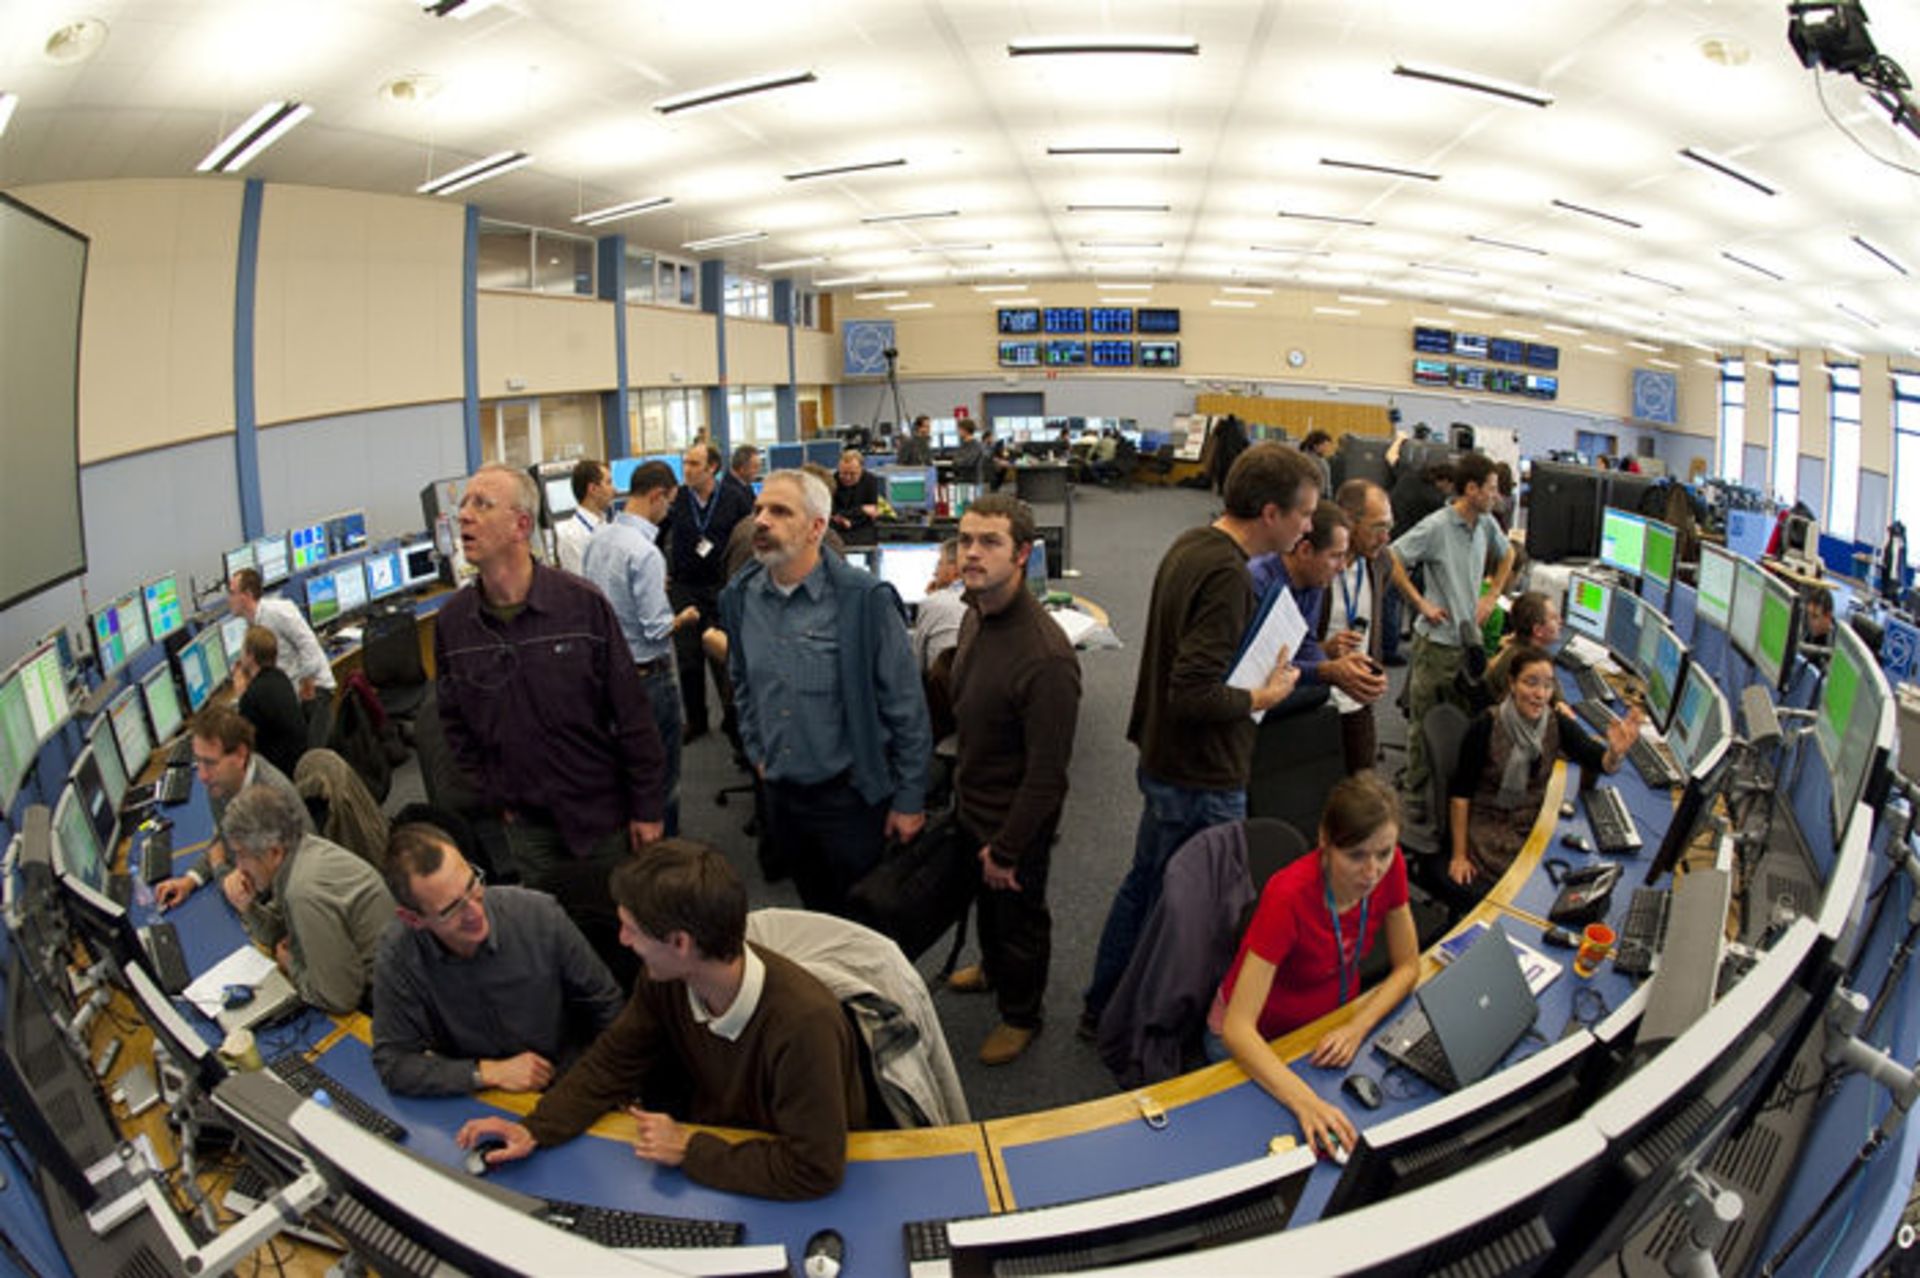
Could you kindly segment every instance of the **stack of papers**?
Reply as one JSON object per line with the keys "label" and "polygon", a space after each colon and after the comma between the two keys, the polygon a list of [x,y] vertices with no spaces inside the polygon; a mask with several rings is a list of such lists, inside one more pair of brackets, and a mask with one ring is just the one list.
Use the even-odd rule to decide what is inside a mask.
{"label": "stack of papers", "polygon": [[[1526,977],[1529,988],[1536,998],[1559,977],[1565,965],[1549,958],[1514,937],[1508,931],[1507,938]],[[1435,958],[1443,965],[1447,965],[1471,948],[1489,931],[1488,924],[1476,923],[1464,931],[1442,942],[1435,952]]]}
{"label": "stack of papers", "polygon": [[202,973],[181,994],[209,1019],[215,1019],[223,1007],[223,994],[227,986],[238,985],[258,988],[276,968],[274,958],[250,945],[243,945]]}

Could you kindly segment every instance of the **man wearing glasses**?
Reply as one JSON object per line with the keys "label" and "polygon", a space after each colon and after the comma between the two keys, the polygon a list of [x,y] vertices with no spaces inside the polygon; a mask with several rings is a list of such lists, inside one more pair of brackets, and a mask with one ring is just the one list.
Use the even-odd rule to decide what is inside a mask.
{"label": "man wearing glasses", "polygon": [[[239,881],[229,876],[230,862],[225,841],[225,816],[229,805],[247,786],[267,785],[299,799],[292,781],[255,749],[256,738],[254,725],[229,704],[216,704],[205,707],[191,720],[192,754],[195,770],[207,793],[215,835],[203,858],[184,874],[162,881],[155,889],[156,900],[161,909],[173,909],[206,882],[221,879],[229,900],[236,909],[242,908],[243,889]],[[306,833],[315,833],[312,821],[301,804]]]}
{"label": "man wearing glasses", "polygon": [[373,1062],[386,1088],[395,1094],[450,1095],[489,1089],[524,1092],[543,1091],[618,1014],[623,1000],[606,967],[552,897],[525,888],[486,885],[480,870],[466,861],[447,834],[430,824],[411,824],[396,828],[388,845],[385,873],[399,915],[381,939],[374,975]]}

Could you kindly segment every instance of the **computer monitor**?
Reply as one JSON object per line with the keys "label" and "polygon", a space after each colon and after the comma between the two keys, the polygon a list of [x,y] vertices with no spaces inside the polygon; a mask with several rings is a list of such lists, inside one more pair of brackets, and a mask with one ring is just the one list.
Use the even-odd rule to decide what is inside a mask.
{"label": "computer monitor", "polygon": [[1605,564],[1637,578],[1643,575],[1648,521],[1639,515],[1609,507],[1602,512],[1598,557]]}
{"label": "computer monitor", "polygon": [[1646,686],[1646,708],[1649,720],[1656,731],[1664,734],[1668,729],[1688,652],[1665,622],[1654,616],[1643,628],[1639,653],[1639,664]]}
{"label": "computer monitor", "polygon": [[1782,529],[1780,556],[1784,561],[1798,563],[1811,572],[1818,573],[1820,566],[1819,546],[1820,532],[1818,522],[1808,516],[1791,513],[1785,519]]}
{"label": "computer monitor", "polygon": [[1783,689],[1796,648],[1801,610],[1801,597],[1793,587],[1770,572],[1763,571],[1761,575],[1762,589],[1759,616],[1752,659],[1763,682],[1771,688]]}
{"label": "computer monitor", "polygon": [[1642,884],[1651,886],[1671,875],[1700,831],[1712,815],[1712,804],[1724,781],[1725,770],[1721,765],[1727,755],[1724,747],[1712,755],[1704,767],[1695,767],[1690,773],[1679,802],[1671,814],[1660,844],[1645,873]]}
{"label": "computer monitor", "polygon": [[326,524],[322,522],[292,529],[288,535],[291,572],[296,573],[306,572],[325,562],[328,556],[327,533]]}
{"label": "computer monitor", "polygon": [[1731,740],[1730,710],[1725,699],[1702,666],[1689,662],[1683,673],[1667,734],[1668,744],[1683,765],[1697,775]]}
{"label": "computer monitor", "polygon": [[1643,554],[1643,577],[1657,586],[1662,593],[1670,591],[1673,584],[1678,548],[1678,533],[1674,526],[1648,518],[1643,520],[1644,533]]}
{"label": "computer monitor", "polygon": [[1044,600],[1049,592],[1049,575],[1047,546],[1044,539],[1036,539],[1030,549],[1025,569],[1025,578],[1028,589],[1036,598]]}
{"label": "computer monitor", "polygon": [[1765,571],[1752,561],[1742,558],[1736,562],[1735,585],[1729,616],[1728,639],[1735,650],[1750,661],[1754,659],[1764,587]]}
{"label": "computer monitor", "polygon": [[766,449],[766,466],[768,471],[799,469],[806,459],[805,445],[798,443],[789,442],[772,444]]}
{"label": "computer monitor", "polygon": [[1703,542],[1700,546],[1700,558],[1697,571],[1697,618],[1724,632],[1729,629],[1739,557],[1719,545]]}
{"label": "computer monitor", "polygon": [[328,558],[333,558],[352,553],[364,547],[368,539],[366,515],[363,509],[342,512],[323,520],[326,532]]}
{"label": "computer monitor", "polygon": [[306,605],[310,624],[316,628],[325,625],[336,619],[341,612],[337,586],[333,572],[325,572],[312,575],[305,582]]}
{"label": "computer monitor", "polygon": [[932,507],[937,486],[937,471],[932,466],[924,467],[888,467],[881,471],[887,502],[898,512],[924,512]]}
{"label": "computer monitor", "polygon": [[50,739],[71,716],[65,675],[60,665],[57,642],[45,639],[17,663],[14,671],[37,745]]}
{"label": "computer monitor", "polygon": [[139,687],[127,687],[109,702],[106,713],[122,758],[130,777],[137,777],[145,768],[154,748],[144,707],[144,693]]}
{"label": "computer monitor", "polygon": [[0,809],[10,808],[23,780],[36,761],[40,741],[33,728],[23,682],[15,669],[0,678]]}
{"label": "computer monitor", "polygon": [[184,614],[179,594],[176,574],[166,574],[146,584],[142,590],[150,637],[154,641],[163,640],[181,629],[184,624]]}
{"label": "computer monitor", "polygon": [[903,602],[915,606],[926,598],[929,585],[938,568],[940,553],[940,543],[886,542],[879,546],[879,575],[898,591]]}
{"label": "computer monitor", "polygon": [[[572,488],[571,472],[545,475],[541,485],[547,519],[550,524],[556,524],[571,514],[578,507]],[[624,492],[625,488],[616,482],[616,492]]]}
{"label": "computer monitor", "polygon": [[123,968],[127,988],[137,1011],[153,1033],[158,1048],[163,1048],[174,1063],[204,1091],[210,1091],[228,1076],[229,1072],[215,1050],[182,1015],[172,1000],[139,963]]}
{"label": "computer monitor", "polygon": [[[35,983],[26,975],[17,953],[6,978],[12,992],[6,1050],[0,1051],[0,1114],[17,1140],[24,1145],[40,1178],[51,1183],[72,1206],[84,1232],[84,1214],[98,1204],[99,1191],[87,1175],[71,1144],[71,1133],[58,1130],[38,1099],[15,1055],[46,1061],[56,1080],[75,1071],[49,1015],[28,988]],[[79,1087],[57,1089],[59,1100],[72,1100]],[[25,1050],[35,1039],[52,1057]],[[37,1022],[45,1023],[40,1033],[33,1033]]]}
{"label": "computer monitor", "polygon": [[1616,590],[1608,611],[1607,645],[1618,662],[1643,679],[1647,676],[1641,658],[1641,637],[1652,609],[1636,596],[1624,590]]}
{"label": "computer monitor", "polygon": [[255,543],[250,541],[225,552],[222,557],[223,569],[223,582],[230,582],[233,576],[244,569],[258,569]]}
{"label": "computer monitor", "polygon": [[89,748],[82,751],[67,775],[68,790],[76,796],[77,805],[92,827],[96,845],[109,860],[118,842],[118,803],[107,786],[98,756]]}
{"label": "computer monitor", "polygon": [[1577,633],[1604,644],[1607,638],[1607,628],[1613,589],[1607,582],[1577,572],[1570,575],[1564,618],[1567,625]]}
{"label": "computer monitor", "polygon": [[123,801],[130,782],[128,770],[109,720],[103,715],[95,719],[87,734],[87,748],[92,751],[110,800],[116,810]]}
{"label": "computer monitor", "polygon": [[197,713],[227,680],[229,671],[226,660],[224,639],[219,629],[210,627],[201,631],[194,639],[181,648],[176,658],[187,700],[187,714]]}
{"label": "computer monitor", "polygon": [[[1602,475],[1588,467],[1534,460],[1527,483],[1526,543],[1529,556],[1544,562],[1592,556],[1596,544],[1602,499]],[[1413,459],[1403,458],[1400,464],[1404,467]]]}
{"label": "computer monitor", "polygon": [[53,811],[54,865],[56,874],[77,878],[96,891],[103,891],[109,875],[100,840],[91,816],[82,797],[74,786],[66,786],[63,790]]}
{"label": "computer monitor", "polygon": [[1876,770],[1883,766],[1893,743],[1894,710],[1891,691],[1884,673],[1863,640],[1848,626],[1835,626],[1831,654],[1814,723],[1817,748],[1830,773],[1835,817],[1848,813],[1867,795]]}
{"label": "computer monitor", "polygon": [[404,561],[400,551],[396,548],[377,552],[363,561],[368,599],[373,600],[383,599],[406,588]]}
{"label": "computer monitor", "polygon": [[245,636],[251,624],[245,615],[231,612],[218,623],[223,648],[229,670],[237,668],[244,649]]}
{"label": "computer monitor", "polygon": [[157,743],[165,744],[180,731],[184,721],[170,665],[162,662],[147,672],[140,680],[140,686],[147,710],[147,716]]}
{"label": "computer monitor", "polygon": [[359,560],[335,569],[333,574],[339,616],[344,618],[355,615],[365,610],[369,597],[364,563]]}
{"label": "computer monitor", "polygon": [[429,536],[407,542],[401,549],[404,586],[411,591],[439,578],[439,561],[433,541]]}
{"label": "computer monitor", "polygon": [[92,620],[94,644],[102,675],[109,675],[121,669],[147,646],[149,639],[145,610],[139,591],[133,591],[115,600],[94,614]]}
{"label": "computer monitor", "polygon": [[255,566],[261,577],[263,586],[273,586],[285,580],[291,572],[288,534],[276,533],[257,538],[253,543]]}

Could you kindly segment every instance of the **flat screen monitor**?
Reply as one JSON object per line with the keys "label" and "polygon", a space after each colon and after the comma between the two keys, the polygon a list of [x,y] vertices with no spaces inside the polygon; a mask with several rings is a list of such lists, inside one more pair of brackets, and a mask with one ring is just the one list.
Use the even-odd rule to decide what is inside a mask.
{"label": "flat screen monitor", "polygon": [[1638,597],[1624,590],[1616,590],[1609,611],[1607,645],[1612,651],[1617,661],[1631,669],[1633,673],[1644,679],[1646,674],[1641,662],[1641,644],[1643,631],[1648,621],[1647,613],[1651,611]]}
{"label": "flat screen monitor", "polygon": [[1684,666],[1688,659],[1687,650],[1670,628],[1655,617],[1643,627],[1640,651],[1640,663],[1646,683],[1646,707],[1649,720],[1657,732],[1665,733],[1670,721]]}
{"label": "flat screen monitor", "polygon": [[1494,337],[1489,339],[1487,357],[1492,361],[1509,364],[1523,364],[1525,360],[1525,350],[1523,342],[1514,339]]}
{"label": "flat screen monitor", "polygon": [[1549,400],[1557,398],[1558,381],[1557,376],[1530,373],[1525,375],[1522,393],[1528,397]]}
{"label": "flat screen monitor", "polygon": [[96,830],[78,790],[70,786],[63,791],[53,813],[55,871],[78,879],[97,891],[103,890],[107,877],[107,870]]}
{"label": "flat screen monitor", "polygon": [[33,729],[24,688],[17,671],[9,671],[0,681],[0,808],[10,808],[24,778],[36,760],[40,742]]}
{"label": "flat screen monitor", "polygon": [[1413,331],[1413,349],[1418,353],[1446,355],[1451,354],[1453,349],[1453,335],[1451,330],[1416,326]]}
{"label": "flat screen monitor", "polygon": [[924,600],[930,583],[938,568],[940,547],[938,542],[919,543],[890,542],[879,545],[879,573],[883,580],[894,586],[904,603],[915,605]]}
{"label": "flat screen monitor", "polygon": [[145,611],[139,592],[129,592],[93,615],[92,622],[95,648],[103,675],[114,673],[145,648],[149,641]]}
{"label": "flat screen monitor", "polygon": [[377,552],[366,559],[363,564],[366,579],[367,595],[370,600],[383,599],[404,589],[406,585],[403,560],[398,548]]}
{"label": "flat screen monitor", "polygon": [[1453,354],[1474,359],[1487,359],[1489,351],[1488,340],[1486,335],[1458,332],[1453,337]]}
{"label": "flat screen monitor", "polygon": [[103,851],[103,858],[110,859],[112,850],[117,846],[118,826],[118,805],[107,785],[98,758],[90,748],[81,753],[68,775],[68,784],[78,806],[91,826],[95,846]]}
{"label": "flat screen monitor", "polygon": [[201,631],[195,638],[181,649],[178,655],[182,685],[187,696],[188,713],[197,713],[227,680],[229,672],[223,635],[219,629],[210,627]]}
{"label": "flat screen monitor", "polygon": [[898,511],[919,511],[927,509],[931,504],[937,483],[937,473],[931,468],[889,468],[883,472],[887,502]]}
{"label": "flat screen monitor", "polygon": [[1451,384],[1451,366],[1448,361],[1416,358],[1413,362],[1412,379],[1416,385],[1438,386],[1447,386]]}
{"label": "flat screen monitor", "polygon": [[1559,360],[1559,348],[1551,345],[1528,343],[1525,348],[1526,364],[1533,367],[1552,370],[1557,368]]}
{"label": "flat screen monitor", "polygon": [[142,691],[137,687],[128,687],[109,701],[106,714],[112,725],[113,734],[130,777],[137,777],[145,768],[154,748],[144,708]]}
{"label": "flat screen monitor", "polygon": [[1712,802],[1719,789],[1725,772],[1717,764],[1722,755],[1715,755],[1713,763],[1690,773],[1679,802],[1672,814],[1655,855],[1648,867],[1642,884],[1655,885],[1673,872],[1712,814]]}
{"label": "flat screen monitor", "polygon": [[1043,357],[1046,365],[1050,367],[1069,366],[1079,366],[1087,364],[1087,342],[1079,339],[1050,339],[1044,344]]}
{"label": "flat screen monitor", "polygon": [[1137,348],[1140,367],[1153,368],[1176,368],[1180,366],[1180,343],[1176,341],[1140,341]]}
{"label": "flat screen monitor", "polygon": [[1800,597],[1793,587],[1772,574],[1763,570],[1760,575],[1762,589],[1758,622],[1752,659],[1762,679],[1769,687],[1783,688],[1795,649],[1800,609]]}
{"label": "flat screen monitor", "polygon": [[241,613],[230,613],[221,619],[218,626],[222,641],[222,645],[229,670],[237,667],[243,653],[245,637],[250,625],[248,619]]}
{"label": "flat screen monitor", "polygon": [[1849,813],[1865,793],[1887,713],[1889,688],[1870,650],[1850,626],[1835,626],[1829,665],[1815,719],[1815,739],[1831,773],[1835,812]]}
{"label": "flat screen monitor", "polygon": [[1581,573],[1572,573],[1570,577],[1564,617],[1567,624],[1577,633],[1604,644],[1607,640],[1607,628],[1613,589],[1608,583]]}
{"label": "flat screen monitor", "polygon": [[1127,334],[1134,331],[1133,310],[1128,307],[1095,307],[1089,309],[1089,321],[1092,332],[1099,334]]}
{"label": "flat screen monitor", "polygon": [[1602,501],[1601,475],[1590,468],[1537,460],[1532,466],[1527,480],[1526,543],[1529,556],[1547,562],[1592,555],[1595,548]]}
{"label": "flat screen monitor", "polygon": [[1074,334],[1085,333],[1087,326],[1087,313],[1085,308],[1073,307],[1058,308],[1050,307],[1043,311],[1043,331],[1052,334]]}
{"label": "flat screen monitor", "polygon": [[998,312],[997,324],[999,333],[1014,335],[1034,334],[1040,331],[1040,311],[1036,308],[1000,308]]}
{"label": "flat screen monitor", "polygon": [[271,586],[283,581],[290,575],[291,569],[287,535],[282,533],[264,536],[254,541],[255,567],[260,572],[263,586]]}
{"label": "flat screen monitor", "polygon": [[71,715],[65,676],[60,664],[57,642],[50,639],[43,641],[17,664],[15,670],[37,745],[51,738]]}
{"label": "flat screen monitor", "polygon": [[1645,532],[1642,575],[1665,592],[1672,588],[1677,551],[1677,531],[1673,526],[1653,519],[1643,519]]}
{"label": "flat screen monitor", "polygon": [[1635,577],[1643,575],[1646,534],[1645,518],[1609,506],[1602,513],[1598,559],[1603,563]]}
{"label": "flat screen monitor", "polygon": [[180,630],[185,623],[176,574],[166,574],[146,584],[142,591],[150,638],[154,641],[160,641]]}
{"label": "flat screen monitor", "polygon": [[1724,632],[1729,628],[1739,558],[1723,547],[1704,541],[1701,545],[1697,577],[1697,618]]}
{"label": "flat screen monitor", "polygon": [[124,799],[129,783],[128,770],[109,721],[104,715],[96,719],[87,736],[87,746],[95,758],[103,784],[113,806],[117,809]]}
{"label": "flat screen monitor", "polygon": [[1180,332],[1180,311],[1176,308],[1139,308],[1136,312],[1136,330],[1143,334],[1176,334]]}
{"label": "flat screen monitor", "polygon": [[344,617],[354,615],[365,610],[369,597],[365,570],[363,562],[355,562],[335,570],[334,577],[340,615]]}
{"label": "flat screen monitor", "polygon": [[1456,364],[1452,368],[1452,381],[1455,388],[1482,391],[1488,388],[1488,370],[1474,365]]}
{"label": "flat screen monitor", "polygon": [[223,581],[230,582],[234,575],[244,569],[257,569],[257,557],[254,543],[249,542],[223,553]]}
{"label": "flat screen monitor", "polygon": [[1001,367],[1027,368],[1039,367],[1041,363],[1041,348],[1038,340],[1009,340],[1000,342],[998,348],[998,361]]}
{"label": "flat screen monitor", "polygon": [[438,561],[432,539],[428,537],[409,542],[402,547],[404,586],[409,589],[417,588],[437,578],[439,572]]}
{"label": "flat screen monitor", "polygon": [[1131,367],[1134,363],[1134,342],[1127,340],[1096,340],[1091,343],[1091,362],[1093,367]]}
{"label": "flat screen monitor", "polygon": [[1735,585],[1729,617],[1728,636],[1733,647],[1749,660],[1753,659],[1758,633],[1765,572],[1750,560],[1740,559],[1736,566]]}
{"label": "flat screen monitor", "polygon": [[368,540],[365,510],[353,510],[340,513],[323,521],[326,530],[327,552],[329,558],[337,557],[351,553],[364,547]]}
{"label": "flat screen monitor", "polygon": [[[549,522],[556,522],[571,514],[576,507],[576,501],[572,489],[571,472],[547,476],[542,485],[544,502]],[[616,492],[625,491],[616,487]]]}
{"label": "flat screen monitor", "polygon": [[170,665],[161,662],[141,678],[140,685],[147,712],[147,716],[157,743],[165,743],[175,736],[183,727],[183,717]]}
{"label": "flat screen monitor", "polygon": [[1712,683],[1711,678],[1700,665],[1689,663],[1683,673],[1678,694],[1675,698],[1672,720],[1667,730],[1669,745],[1684,766],[1696,774],[1730,737],[1730,725],[1727,704]]}
{"label": "flat screen monitor", "polygon": [[317,523],[292,529],[288,535],[290,551],[290,566],[293,573],[307,572],[325,561],[328,554],[325,523]]}

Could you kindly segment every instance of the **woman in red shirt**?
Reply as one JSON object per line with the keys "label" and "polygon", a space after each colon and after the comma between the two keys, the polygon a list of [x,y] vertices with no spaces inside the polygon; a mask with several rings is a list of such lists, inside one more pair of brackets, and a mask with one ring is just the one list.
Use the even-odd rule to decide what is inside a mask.
{"label": "woman in red shirt", "polygon": [[[1208,1025],[1235,1062],[1297,1117],[1310,1147],[1331,1152],[1335,1144],[1351,1151],[1358,1137],[1342,1108],[1318,1097],[1273,1051],[1268,1042],[1350,1003],[1353,1015],[1323,1036],[1308,1059],[1316,1067],[1345,1068],[1376,1024],[1409,994],[1416,983],[1419,955],[1404,860],[1397,847],[1400,811],[1393,790],[1371,773],[1360,773],[1334,786],[1322,815],[1318,850],[1275,873],[1268,881],[1235,960],[1217,994]],[[1366,995],[1360,995],[1360,963],[1383,930],[1393,966],[1387,980]]]}

